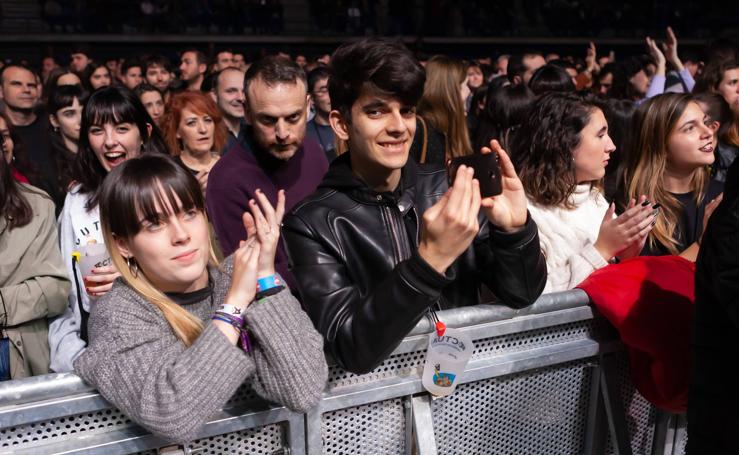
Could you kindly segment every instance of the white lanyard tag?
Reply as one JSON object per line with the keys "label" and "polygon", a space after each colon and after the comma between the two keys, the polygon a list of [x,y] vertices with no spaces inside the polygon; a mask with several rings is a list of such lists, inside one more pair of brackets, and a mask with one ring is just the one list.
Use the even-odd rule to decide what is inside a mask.
{"label": "white lanyard tag", "polygon": [[429,336],[429,343],[423,372],[422,381],[424,388],[432,394],[438,396],[446,396],[452,394],[460,380],[461,376],[472,354],[474,346],[470,337],[459,329],[445,328],[445,330],[432,332]]}

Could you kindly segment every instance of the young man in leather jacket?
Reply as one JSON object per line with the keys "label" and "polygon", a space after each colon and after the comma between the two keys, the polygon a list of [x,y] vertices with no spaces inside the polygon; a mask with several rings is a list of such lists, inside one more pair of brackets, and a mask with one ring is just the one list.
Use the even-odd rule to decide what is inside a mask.
{"label": "young man in leather jacket", "polygon": [[430,308],[436,310],[478,304],[481,284],[487,285],[503,303],[518,308],[532,304],[542,291],[546,280],[546,266],[540,250],[536,226],[529,217],[523,188],[506,153],[495,143],[502,167],[503,194],[483,200],[471,168],[461,167],[450,189],[445,169],[422,167],[408,158],[416,126],[415,106],[422,95],[426,74],[403,44],[381,39],[367,39],[340,47],[332,57],[329,91],[332,102],[330,123],[338,139],[347,142],[349,151],[334,160],[316,192],[295,207],[283,223],[283,234],[304,305],[319,331],[324,335],[329,351],[345,369],[355,372],[370,371],[383,361]]}

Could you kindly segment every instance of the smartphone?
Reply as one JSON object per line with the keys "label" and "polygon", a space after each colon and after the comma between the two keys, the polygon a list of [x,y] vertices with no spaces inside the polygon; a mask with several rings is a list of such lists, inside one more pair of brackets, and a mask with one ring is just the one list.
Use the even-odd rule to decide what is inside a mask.
{"label": "smartphone", "polygon": [[493,152],[486,154],[475,154],[454,158],[449,162],[448,171],[449,186],[452,186],[458,169],[460,165],[465,165],[474,169],[474,176],[480,183],[481,196],[484,198],[498,195],[502,193],[501,170],[497,153]]}

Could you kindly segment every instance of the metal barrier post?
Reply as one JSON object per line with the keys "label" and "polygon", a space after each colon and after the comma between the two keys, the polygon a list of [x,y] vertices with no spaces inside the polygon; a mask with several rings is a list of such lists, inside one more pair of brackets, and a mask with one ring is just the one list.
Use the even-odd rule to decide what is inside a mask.
{"label": "metal barrier post", "polygon": [[412,398],[413,420],[413,432],[415,435],[415,442],[418,455],[437,455],[437,451],[430,403],[431,399],[428,394],[423,394]]}
{"label": "metal barrier post", "polygon": [[601,366],[597,364],[592,367],[593,371],[591,381],[588,416],[585,438],[584,455],[599,455],[604,453],[606,440],[606,417],[604,414],[605,407],[602,395],[601,386],[601,375],[603,374]]}
{"label": "metal barrier post", "polygon": [[600,359],[602,371],[601,378],[601,389],[611,436],[617,455],[632,455],[632,450],[625,417],[625,413],[622,405],[622,401],[615,383],[616,373],[615,358],[611,355],[601,355]]}

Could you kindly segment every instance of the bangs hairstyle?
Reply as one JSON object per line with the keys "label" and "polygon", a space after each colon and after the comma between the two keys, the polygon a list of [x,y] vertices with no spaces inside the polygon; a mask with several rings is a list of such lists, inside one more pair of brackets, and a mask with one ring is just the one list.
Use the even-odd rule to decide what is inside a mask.
{"label": "bangs hairstyle", "polygon": [[[128,160],[112,170],[102,186],[100,205],[100,215],[103,234],[105,243],[108,247],[113,263],[120,272],[124,281],[140,295],[160,310],[176,335],[186,346],[190,346],[202,332],[203,326],[201,320],[175,303],[151,283],[142,269],[135,276],[131,271],[126,260],[115,246],[117,239],[129,240],[141,231],[143,220],[151,222],[159,221],[164,217],[196,208],[205,215],[205,203],[197,180],[171,158],[163,155],[149,155]],[[218,265],[211,245],[209,257],[211,265]],[[169,213],[168,206],[174,209],[176,213]]]}
{"label": "bangs hairstyle", "polygon": [[[92,126],[101,126],[109,123],[114,125],[122,123],[132,123],[137,127],[142,141],[142,147],[141,154],[152,153],[167,154],[167,147],[158,129],[140,101],[131,91],[124,87],[116,86],[102,87],[91,95],[87,102],[83,111],[80,130],[79,149],[72,170],[72,178],[81,185],[80,193],[90,193],[86,207],[88,211],[98,204],[99,191],[107,172],[103,167],[89,144],[88,132]],[[147,133],[150,126],[151,134]]]}
{"label": "bangs hairstyle", "polygon": [[334,53],[331,58],[329,84],[329,92],[332,108],[339,111],[345,121],[351,122],[351,108],[358,98],[367,92],[396,99],[405,105],[415,107],[423,94],[426,77],[423,69],[410,52],[402,43],[388,39],[376,38],[366,38],[355,42],[342,45]]}
{"label": "bangs hairstyle", "polygon": [[166,143],[170,152],[173,156],[179,156],[183,148],[182,140],[177,138],[177,133],[185,108],[196,115],[206,115],[212,118],[214,122],[214,143],[212,152],[220,153],[227,141],[227,133],[223,118],[217,106],[211,97],[200,92],[192,91],[184,91],[172,96],[166,105],[165,112],[161,120],[162,132]]}
{"label": "bangs hairstyle", "polygon": [[[596,110],[603,110],[597,99],[591,96],[557,92],[552,92],[539,97],[534,103],[519,132],[514,136],[513,147],[513,160],[527,195],[535,202],[544,206],[563,206],[567,208],[573,208],[569,200],[578,183],[575,178],[575,168],[572,152],[580,145],[582,131],[588,123]],[[591,185],[600,184],[596,180]]]}
{"label": "bangs hairstyle", "polygon": [[[661,215],[657,217],[655,225],[647,238],[653,248],[658,242],[665,246],[672,254],[679,254],[677,241],[673,237],[677,227],[683,208],[679,201],[664,188],[664,176],[667,165],[668,153],[668,141],[678,125],[678,121],[690,103],[696,103],[691,94],[666,93],[647,100],[637,110],[634,117],[633,130],[637,132],[633,144],[625,158],[622,186],[622,196],[624,207],[631,198],[637,199],[640,195],[646,195],[651,202],[661,204]],[[710,177],[708,165],[696,169],[690,179],[690,187],[695,196],[696,205],[700,205],[705,195],[705,189]]]}
{"label": "bangs hairstyle", "polygon": [[55,116],[59,110],[73,105],[75,99],[77,99],[80,105],[84,106],[89,96],[88,92],[82,87],[78,85],[63,85],[51,87],[48,93],[47,110],[48,113]]}

